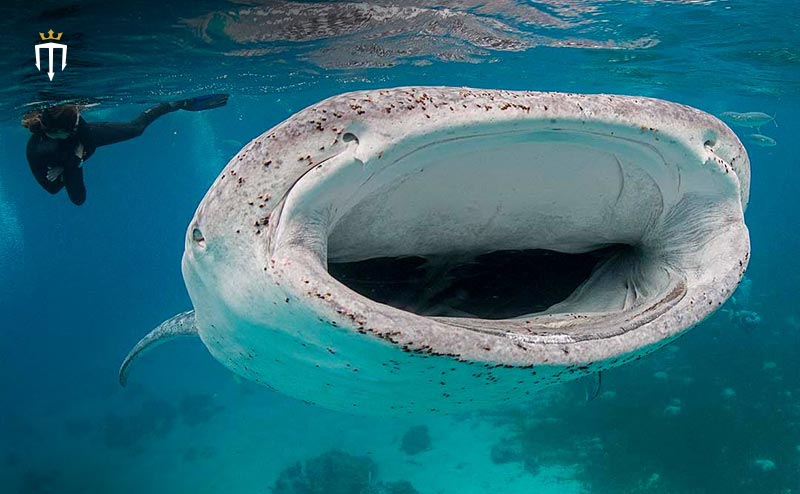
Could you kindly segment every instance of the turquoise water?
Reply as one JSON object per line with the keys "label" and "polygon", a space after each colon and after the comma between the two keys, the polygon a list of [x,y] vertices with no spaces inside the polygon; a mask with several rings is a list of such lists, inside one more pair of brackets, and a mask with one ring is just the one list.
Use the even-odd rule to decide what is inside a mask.
{"label": "turquoise water", "polygon": [[[197,492],[360,493],[781,493],[800,492],[800,328],[797,214],[800,208],[797,140],[800,99],[800,9],[790,1],[507,2],[394,2],[394,6],[416,7],[414,16],[385,2],[350,4],[186,2],[4,4],[0,9],[4,38],[0,133],[0,308],[0,491],[15,493]],[[144,333],[168,317],[191,307],[179,269],[186,227],[205,192],[227,161],[248,141],[308,105],[344,91],[414,84],[646,95],[688,104],[711,113],[761,111],[776,117],[759,131],[777,142],[769,148],[750,137],[757,130],[733,126],[750,153],[753,180],[746,218],[753,246],[747,280],[733,302],[675,342],[645,359],[605,373],[599,397],[587,402],[582,381],[548,388],[524,407],[458,416],[420,416],[410,419],[353,416],[312,407],[236,377],[211,358],[199,341],[180,341],[146,355],[126,389],[117,384],[117,369],[126,352]],[[88,201],[75,208],[63,193],[52,198],[32,180],[23,154],[28,135],[17,120],[31,106],[69,100],[93,105],[83,113],[87,120],[128,120],[151,104],[209,92],[229,92],[227,107],[204,113],[175,112],[158,120],[137,140],[100,149],[85,165]],[[67,68],[50,81],[33,67],[32,45],[50,28],[63,33],[70,50]],[[750,310],[761,316],[756,324],[731,316]],[[287,488],[299,461],[307,478]]]}

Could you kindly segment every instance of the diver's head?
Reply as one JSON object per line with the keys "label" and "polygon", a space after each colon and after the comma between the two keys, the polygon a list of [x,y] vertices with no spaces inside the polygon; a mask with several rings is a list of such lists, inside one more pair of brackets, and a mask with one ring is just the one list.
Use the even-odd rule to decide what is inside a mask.
{"label": "diver's head", "polygon": [[21,124],[33,133],[44,133],[49,137],[55,139],[65,139],[74,133],[77,129],[80,118],[80,113],[79,108],[75,105],[69,104],[65,104],[39,110],[28,113],[23,119]]}

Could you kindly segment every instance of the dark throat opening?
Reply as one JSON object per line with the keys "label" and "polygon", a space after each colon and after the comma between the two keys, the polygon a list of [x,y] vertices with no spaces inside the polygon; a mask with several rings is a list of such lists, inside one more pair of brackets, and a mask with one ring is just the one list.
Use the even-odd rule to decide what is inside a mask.
{"label": "dark throat opening", "polygon": [[333,277],[356,292],[374,301],[423,316],[468,317],[486,319],[505,319],[543,311],[566,298],[587,279],[598,266],[616,254],[628,248],[624,245],[613,245],[582,254],[568,254],[546,250],[506,250],[477,255],[454,255],[393,257],[375,258],[356,262],[328,263],[328,271]]}

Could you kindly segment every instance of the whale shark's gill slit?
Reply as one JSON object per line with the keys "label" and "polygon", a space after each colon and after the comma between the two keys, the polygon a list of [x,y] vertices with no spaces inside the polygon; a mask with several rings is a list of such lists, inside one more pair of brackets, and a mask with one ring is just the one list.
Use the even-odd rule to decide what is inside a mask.
{"label": "whale shark's gill slit", "polygon": [[371,300],[423,316],[468,317],[486,319],[505,319],[543,311],[564,300],[589,278],[598,266],[629,247],[620,243],[577,255],[539,249],[517,250],[504,250],[475,255],[454,254],[448,255],[375,258],[362,261],[328,264],[329,273],[340,282]]}
{"label": "whale shark's gill slit", "polygon": [[619,189],[614,205],[615,209],[618,204],[622,196],[625,186],[625,174],[622,163],[617,155],[613,155],[618,167],[619,176],[619,180],[620,184]]}

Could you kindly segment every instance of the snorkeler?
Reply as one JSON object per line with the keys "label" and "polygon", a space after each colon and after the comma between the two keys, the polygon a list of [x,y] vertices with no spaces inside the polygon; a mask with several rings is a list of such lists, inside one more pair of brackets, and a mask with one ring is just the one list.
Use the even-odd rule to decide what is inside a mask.
{"label": "snorkeler", "polygon": [[81,118],[78,106],[70,104],[61,105],[30,112],[23,119],[21,124],[31,131],[32,135],[28,141],[26,154],[32,173],[39,184],[51,194],[55,194],[65,187],[71,201],[77,205],[83,204],[86,198],[82,164],[93,154],[98,147],[128,140],[141,135],[147,126],[161,116],[178,110],[199,111],[225,106],[228,99],[228,94],[213,94],[172,102],[162,103],[147,110],[130,122],[102,122],[90,123]]}

